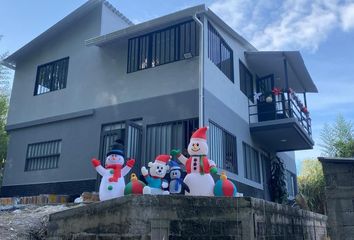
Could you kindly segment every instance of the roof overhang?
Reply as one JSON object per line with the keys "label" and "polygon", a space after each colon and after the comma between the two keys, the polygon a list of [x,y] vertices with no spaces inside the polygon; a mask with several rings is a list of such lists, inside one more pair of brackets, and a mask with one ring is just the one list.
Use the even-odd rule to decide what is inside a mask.
{"label": "roof overhang", "polygon": [[248,51],[244,53],[248,65],[254,73],[255,73],[260,77],[265,76],[270,74],[274,74],[274,83],[275,87],[282,88],[286,88],[286,81],[285,66],[287,67],[288,83],[289,88],[291,88],[296,92],[300,93],[309,92],[318,92],[317,88],[312,79],[305,65],[302,57],[299,51]]}
{"label": "roof overhang", "polygon": [[322,162],[331,163],[339,163],[354,164],[354,158],[349,158],[333,157],[318,157],[318,160]]}
{"label": "roof overhang", "polygon": [[96,45],[94,46],[103,46],[110,43],[122,38],[129,38],[134,36],[148,33],[158,28],[163,28],[168,26],[172,24],[178,23],[192,18],[194,15],[202,13],[206,11],[205,5],[204,4],[189,8],[170,14],[141,23],[107,34],[88,39],[84,43],[88,46]]}
{"label": "roof overhang", "polygon": [[186,20],[192,19],[194,15],[200,16],[204,14],[208,19],[212,21],[219,26],[249,51],[257,51],[257,49],[252,45],[249,42],[236,32],[214,13],[203,4],[192,7],[170,14],[145,22],[120,30],[104,35],[95,37],[87,40],[85,42],[87,46],[98,46],[100,47],[118,40],[122,38],[128,38],[148,33],[157,29],[161,29]]}

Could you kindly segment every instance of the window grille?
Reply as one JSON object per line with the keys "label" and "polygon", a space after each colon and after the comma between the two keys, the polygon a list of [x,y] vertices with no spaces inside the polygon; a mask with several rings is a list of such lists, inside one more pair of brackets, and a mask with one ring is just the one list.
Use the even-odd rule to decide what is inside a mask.
{"label": "window grille", "polygon": [[61,140],[56,140],[52,141],[44,142],[39,143],[29,144],[27,148],[26,162],[25,171],[31,171],[58,168],[58,165],[61,152]]}
{"label": "window grille", "polygon": [[234,83],[233,61],[233,52],[226,42],[220,35],[212,25],[208,22],[208,58]]}
{"label": "window grille", "polygon": [[177,61],[196,56],[198,56],[199,51],[198,40],[198,32],[195,21],[186,22],[171,26],[167,28],[144,35],[130,39],[128,42],[128,51],[127,72],[129,73]]}
{"label": "window grille", "polygon": [[256,182],[261,183],[260,163],[258,151],[253,148],[247,144],[243,142],[243,154],[245,170],[245,176],[246,178]]}
{"label": "window grille", "polygon": [[210,159],[214,161],[218,167],[237,174],[238,173],[237,164],[237,141],[235,136],[229,133],[214,123],[213,122],[209,122],[209,153]]}
{"label": "window grille", "polygon": [[66,87],[67,76],[68,70],[69,57],[42,65],[38,66],[37,71],[36,82],[35,86],[34,95],[38,95],[57,90],[62,89]]}
{"label": "window grille", "polygon": [[254,102],[253,78],[252,74],[251,73],[244,64],[240,61],[239,62],[239,66],[240,84],[240,88],[243,93],[248,97],[250,101]]}

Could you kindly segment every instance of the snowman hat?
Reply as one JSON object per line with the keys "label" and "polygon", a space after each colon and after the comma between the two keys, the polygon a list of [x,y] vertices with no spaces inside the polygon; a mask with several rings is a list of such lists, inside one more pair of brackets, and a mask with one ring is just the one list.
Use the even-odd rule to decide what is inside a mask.
{"label": "snowman hat", "polygon": [[167,164],[168,162],[171,158],[171,156],[169,155],[159,155],[155,158],[155,162],[157,162],[161,164]]}
{"label": "snowman hat", "polygon": [[110,147],[110,150],[107,154],[106,156],[108,157],[110,155],[114,154],[119,155],[123,157],[124,157],[124,148],[123,141],[120,139],[116,140]]}
{"label": "snowman hat", "polygon": [[192,134],[191,139],[203,141],[206,141],[207,137],[206,139],[206,132],[208,129],[208,127],[203,127],[198,129]]}
{"label": "snowman hat", "polygon": [[176,161],[170,161],[169,164],[170,168],[170,171],[175,170],[181,170],[181,169],[179,165]]}

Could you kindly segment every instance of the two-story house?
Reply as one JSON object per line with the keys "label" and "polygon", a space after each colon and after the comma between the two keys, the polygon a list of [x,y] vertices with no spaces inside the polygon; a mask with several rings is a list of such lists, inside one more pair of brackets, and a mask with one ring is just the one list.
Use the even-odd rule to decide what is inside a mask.
{"label": "two-story house", "polygon": [[7,128],[10,137],[1,196],[34,195],[42,193],[79,194],[85,191],[94,191],[97,184],[97,175],[90,163],[92,156],[104,160],[105,153],[116,139],[124,140],[127,157],[135,158],[137,163],[133,170],[138,173],[141,166],[154,159],[158,154],[167,153],[173,148],[185,149],[192,132],[199,126],[208,125],[209,158],[214,160],[219,168],[225,170],[229,178],[236,182],[239,191],[248,196],[270,199],[270,160],[275,157],[281,158],[285,164],[289,196],[296,195],[296,173],[294,150],[311,149],[314,143],[311,137],[311,124],[306,104],[306,92],[318,92],[306,68],[299,52],[276,51],[260,52],[204,5],[193,7],[135,25],[106,1],[90,0],[7,58],[3,63],[16,70],[8,115]]}

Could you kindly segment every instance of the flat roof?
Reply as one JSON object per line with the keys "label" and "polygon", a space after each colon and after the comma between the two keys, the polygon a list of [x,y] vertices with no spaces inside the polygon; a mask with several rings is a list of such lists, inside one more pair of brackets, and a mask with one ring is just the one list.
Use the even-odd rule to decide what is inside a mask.
{"label": "flat roof", "polygon": [[322,162],[335,163],[347,163],[354,164],[354,158],[349,158],[333,157],[318,157],[318,160]]}
{"label": "flat roof", "polygon": [[317,94],[318,90],[311,77],[304,63],[304,61],[299,51],[246,51],[245,56],[247,64],[252,70],[255,73],[260,77],[265,76],[270,74],[274,74],[274,87],[282,88],[286,88],[285,77],[285,69],[284,60],[286,60],[287,65],[288,79],[289,87],[293,89],[296,93],[313,92]]}

